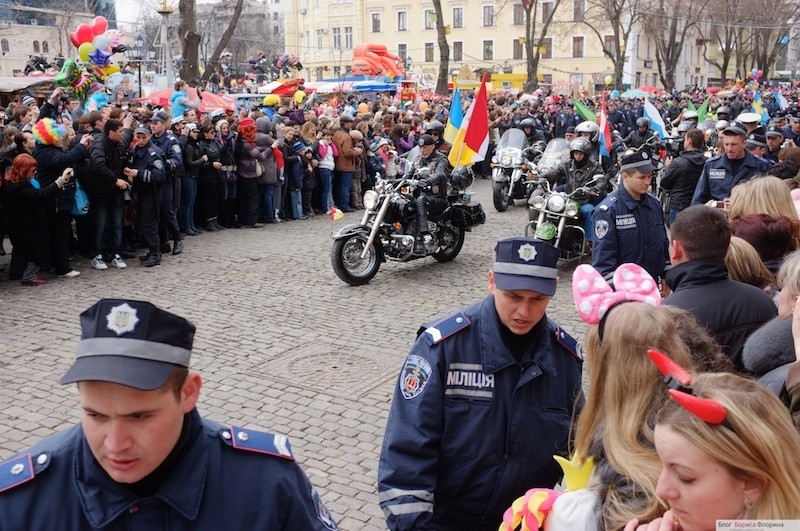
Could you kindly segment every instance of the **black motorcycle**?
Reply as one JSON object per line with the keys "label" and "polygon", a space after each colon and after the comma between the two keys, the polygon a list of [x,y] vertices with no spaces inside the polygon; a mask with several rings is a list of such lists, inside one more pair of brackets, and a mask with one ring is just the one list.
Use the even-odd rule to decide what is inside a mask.
{"label": "black motorcycle", "polygon": [[440,262],[451,261],[458,255],[462,247],[466,233],[474,226],[485,223],[485,213],[479,203],[472,201],[472,194],[466,191],[472,183],[474,176],[469,168],[458,168],[452,172],[448,188],[447,206],[441,214],[429,214],[427,232],[424,242],[425,254],[414,253],[416,227],[415,198],[419,193],[420,180],[427,176],[423,168],[411,177],[387,180],[378,178],[375,187],[364,194],[363,203],[366,210],[360,223],[346,226],[333,235],[334,243],[331,254],[332,267],[339,278],[350,285],[362,285],[368,283],[377,273],[381,263],[388,260],[404,262],[430,256]]}

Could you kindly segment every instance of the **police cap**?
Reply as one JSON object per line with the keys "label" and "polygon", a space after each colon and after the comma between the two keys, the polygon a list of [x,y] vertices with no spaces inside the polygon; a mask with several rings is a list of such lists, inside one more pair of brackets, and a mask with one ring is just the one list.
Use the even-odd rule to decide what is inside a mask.
{"label": "police cap", "polygon": [[534,238],[524,237],[510,237],[497,242],[495,249],[495,260],[493,266],[493,276],[496,287],[502,291],[524,290],[537,292],[550,297],[555,294],[557,283],[557,264],[560,254],[558,249],[543,241]]}
{"label": "police cap", "polygon": [[150,119],[151,122],[166,122],[170,120],[170,119],[164,111],[159,111],[155,113],[154,113]]}
{"label": "police cap", "polygon": [[774,136],[775,137],[784,137],[783,131],[780,127],[775,125],[772,125],[767,128],[766,133],[766,137]]}
{"label": "police cap", "polygon": [[766,147],[766,140],[765,136],[761,134],[751,133],[747,138],[746,142],[747,146]]}
{"label": "police cap", "polygon": [[145,124],[139,123],[141,124],[137,125],[134,131],[134,135],[140,133],[144,133],[148,135],[148,136],[152,135],[152,132],[149,127]]}
{"label": "police cap", "polygon": [[730,134],[735,135],[746,136],[747,132],[743,125],[739,122],[736,121],[732,122],[724,129],[723,134],[728,135]]}
{"label": "police cap", "polygon": [[738,121],[745,124],[754,124],[760,122],[762,118],[760,114],[753,112],[745,112],[739,114],[737,118],[737,122]]}
{"label": "police cap", "polygon": [[644,151],[639,151],[623,156],[620,165],[620,171],[623,172],[630,170],[636,170],[642,173],[652,173],[655,169],[652,163],[652,161],[648,153]]}
{"label": "police cap", "polygon": [[84,381],[101,381],[114,383],[142,390],[154,390],[165,384],[174,366],[189,367],[195,326],[187,320],[157,307],[150,302],[122,299],[102,299],[80,315],[82,335],[76,351],[76,360],[61,380],[61,385]]}

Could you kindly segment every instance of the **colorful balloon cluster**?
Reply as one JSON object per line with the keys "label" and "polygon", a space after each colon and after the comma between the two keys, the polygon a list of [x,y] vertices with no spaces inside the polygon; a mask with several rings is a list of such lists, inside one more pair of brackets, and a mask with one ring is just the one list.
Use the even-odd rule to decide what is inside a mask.
{"label": "colorful balloon cluster", "polygon": [[763,75],[763,71],[753,67],[752,71],[747,73],[747,77],[757,81]]}
{"label": "colorful balloon cluster", "polygon": [[124,33],[118,30],[108,30],[108,20],[102,16],[96,16],[91,24],[83,23],[78,26],[75,32],[69,34],[70,41],[78,50],[78,60],[70,59],[65,60],[63,67],[54,80],[56,85],[72,88],[77,98],[84,102],[89,98],[91,104],[87,108],[93,107],[98,108],[107,103],[108,97],[105,93],[103,84],[107,77],[120,71],[119,65],[111,64],[111,56],[115,53],[120,53],[126,51],[127,47],[121,40]]}

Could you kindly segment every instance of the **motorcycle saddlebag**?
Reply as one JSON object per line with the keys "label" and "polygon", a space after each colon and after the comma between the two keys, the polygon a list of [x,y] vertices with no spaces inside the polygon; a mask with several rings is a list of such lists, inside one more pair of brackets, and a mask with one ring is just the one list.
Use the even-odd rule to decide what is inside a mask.
{"label": "motorcycle saddlebag", "polygon": [[484,224],[486,220],[485,212],[480,204],[474,204],[472,205],[462,205],[461,208],[465,225],[466,228],[470,228],[476,225]]}

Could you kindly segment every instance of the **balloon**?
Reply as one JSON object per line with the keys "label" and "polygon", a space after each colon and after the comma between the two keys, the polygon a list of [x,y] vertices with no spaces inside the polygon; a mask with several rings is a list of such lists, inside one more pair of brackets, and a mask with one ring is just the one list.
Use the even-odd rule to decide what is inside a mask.
{"label": "balloon", "polygon": [[368,106],[365,102],[361,102],[358,106],[358,115],[362,115],[367,113],[368,111]]}
{"label": "balloon", "polygon": [[105,106],[109,104],[109,98],[105,91],[106,90],[99,90],[91,94],[86,103],[86,110],[92,112],[90,111],[100,110]]}
{"label": "balloon", "polygon": [[604,79],[606,85],[611,85],[613,81],[613,79],[611,75],[606,75]]}
{"label": "balloon", "polygon": [[422,101],[419,106],[419,112],[423,112],[424,113],[429,107],[429,105],[427,101]]}
{"label": "balloon", "polygon": [[104,35],[98,35],[92,40],[92,44],[98,49],[104,49],[110,45],[110,39]]}
{"label": "balloon", "polygon": [[754,75],[756,75],[758,71],[758,69],[757,68],[753,68],[751,72]]}
{"label": "balloon", "polygon": [[78,36],[75,32],[71,32],[70,34],[69,32],[69,38],[71,42],[76,48],[80,46],[81,42],[78,40]]}
{"label": "balloon", "polygon": [[96,51],[96,47],[90,42],[84,42],[79,46],[78,53],[79,56],[84,62],[88,62],[90,59],[90,54]]}
{"label": "balloon", "polygon": [[757,73],[758,78],[760,78],[763,74],[762,70],[758,70]]}
{"label": "balloon", "polygon": [[620,94],[618,90],[614,89],[611,93],[611,97],[615,99],[618,99]]}
{"label": "balloon", "polygon": [[110,76],[119,72],[120,72],[120,66],[115,64],[110,64],[102,69],[102,70],[105,75],[106,76]]}
{"label": "balloon", "polygon": [[82,74],[78,81],[73,85],[74,93],[79,100],[84,101],[87,95],[90,86],[95,76],[88,74]]}
{"label": "balloon", "polygon": [[108,65],[111,54],[101,49],[97,49],[88,55],[89,57],[95,65],[102,66]]}
{"label": "balloon", "polygon": [[91,26],[85,23],[79,25],[76,31],[77,38],[79,43],[89,43],[93,40],[94,34]]}
{"label": "balloon", "polygon": [[79,68],[74,60],[70,58],[64,60],[64,63],[58,75],[54,78],[53,82],[58,86],[66,87],[67,86],[72,86],[80,80],[81,74],[80,68]]}
{"label": "balloon", "polygon": [[92,25],[93,33],[96,36],[105,33],[108,28],[108,22],[106,18],[102,16],[96,16],[93,21]]}
{"label": "balloon", "polygon": [[748,79],[752,78],[753,74],[754,73],[748,72],[747,72],[746,76]]}

